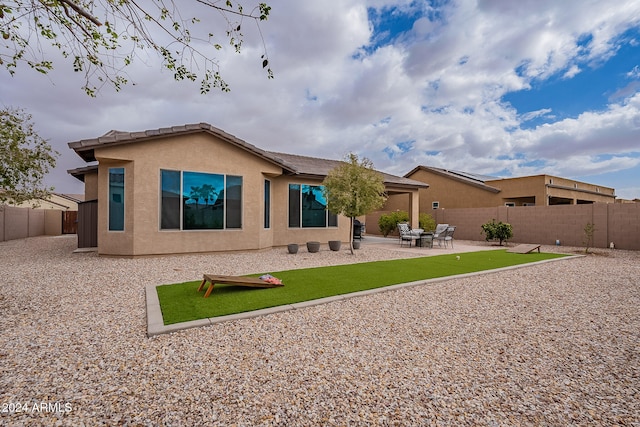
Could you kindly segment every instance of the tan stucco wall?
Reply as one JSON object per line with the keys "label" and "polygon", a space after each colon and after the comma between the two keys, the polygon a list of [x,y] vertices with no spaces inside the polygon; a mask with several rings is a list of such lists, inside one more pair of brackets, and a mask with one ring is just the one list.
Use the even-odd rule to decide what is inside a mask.
{"label": "tan stucco wall", "polygon": [[[338,220],[339,228],[304,229],[288,229],[288,182],[317,184],[321,181],[302,180],[281,176],[281,168],[273,164],[209,134],[198,133],[189,135],[108,147],[94,150],[99,164],[98,194],[100,202],[98,209],[98,231],[99,253],[105,255],[122,255],[129,256],[157,254],[207,252],[260,249],[315,240],[325,243],[329,240],[348,240],[349,222],[344,217]],[[171,231],[159,229],[160,186],[160,169],[166,169],[243,176],[242,228],[235,230]],[[108,232],[108,170],[112,167],[123,167],[125,171],[125,230],[121,232]],[[272,208],[271,229],[263,228],[264,178],[272,179]]]}
{"label": "tan stucco wall", "polygon": [[507,203],[511,202],[518,206],[522,206],[526,203],[533,203],[537,206],[543,206],[547,205],[549,197],[558,197],[572,200],[574,205],[580,201],[614,203],[614,189],[562,178],[546,175],[539,175],[516,178],[489,180],[484,184],[501,190],[496,193],[471,184],[467,183],[423,169],[417,169],[409,178],[429,184],[429,189],[420,189],[420,212],[427,212],[432,209],[432,203],[438,200],[440,209],[478,208],[486,207],[503,206]]}
{"label": "tan stucco wall", "polygon": [[96,200],[98,199],[98,175],[97,171],[89,173],[84,175],[85,201]]}
{"label": "tan stucco wall", "polygon": [[447,209],[460,208],[472,206],[477,207],[485,207],[494,206],[498,203],[496,194],[486,190],[445,177],[441,175],[432,173],[426,170],[420,169],[413,173],[409,178],[429,184],[429,189],[419,189],[420,197],[420,212],[424,212],[429,213],[432,209],[432,202],[437,201],[441,209]]}
{"label": "tan stucco wall", "polygon": [[[493,200],[494,204],[487,206],[499,206],[503,205],[507,202],[514,202],[518,206],[522,206],[522,199],[527,199],[527,203],[535,203],[536,206],[544,206],[546,203],[547,195],[544,175],[538,175],[525,177],[486,181],[487,185],[501,189],[500,193],[496,194]],[[477,207],[475,206],[462,206],[465,207]]]}
{"label": "tan stucco wall", "polygon": [[572,204],[576,204],[580,201],[593,202],[610,203],[614,203],[615,189],[559,177],[547,175],[532,176],[489,181],[485,182],[489,185],[497,187],[501,189],[500,197],[502,201],[530,196],[535,196],[535,202],[536,206],[544,206],[548,204],[548,197],[557,197],[571,200]]}

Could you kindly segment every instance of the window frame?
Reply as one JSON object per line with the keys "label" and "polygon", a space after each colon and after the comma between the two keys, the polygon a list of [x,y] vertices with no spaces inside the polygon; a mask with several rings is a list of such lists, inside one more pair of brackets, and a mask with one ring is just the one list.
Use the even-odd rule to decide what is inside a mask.
{"label": "window frame", "polygon": [[[125,232],[125,222],[126,208],[125,204],[126,200],[125,183],[126,171],[124,167],[108,167],[108,188],[107,225],[108,232]],[[112,196],[116,194],[112,191],[115,186],[112,182],[112,176],[117,175],[113,172],[117,170],[122,172],[122,190],[120,194],[123,201],[117,203],[122,207],[117,207],[119,213],[121,211],[121,219],[122,223],[121,228],[115,228],[115,220],[112,212],[115,208],[113,204]]]}
{"label": "window frame", "polygon": [[271,180],[267,179],[264,179],[263,190],[263,229],[271,229],[271,204],[272,194],[271,190],[272,186],[271,184]]}
{"label": "window frame", "polygon": [[[338,215],[330,212],[325,206],[324,210],[325,214],[324,219],[324,225],[305,225],[303,205],[303,196],[306,185],[313,195],[313,191],[312,188],[317,188],[321,192],[324,186],[320,184],[306,184],[294,182],[290,182],[288,185],[288,220],[288,228],[293,229],[316,229],[339,228]],[[298,192],[296,206],[292,206],[293,200],[291,192],[293,186],[297,187],[296,191]],[[293,209],[297,207],[296,218],[292,218]],[[292,223],[294,219],[297,219],[297,225]]]}
{"label": "window frame", "polygon": [[[225,231],[242,230],[244,222],[244,176],[223,173],[207,172],[202,172],[187,170],[180,170],[168,168],[159,168],[159,210],[158,227],[159,231],[164,232],[178,231],[182,232]],[[222,208],[221,218],[222,220],[222,227],[216,228],[186,228],[184,207],[185,203],[184,187],[185,183],[185,175],[190,173],[194,174],[213,175],[218,175],[222,177],[222,186],[213,204],[218,203],[221,191],[225,197],[221,200]],[[177,228],[163,228],[163,204],[164,200],[163,193],[163,180],[164,172],[171,172],[179,174],[179,181],[178,185],[179,195],[179,201],[178,205],[179,213],[179,223]],[[237,226],[230,227],[228,223],[231,223],[229,215],[234,214],[229,206],[229,202],[237,198],[229,198],[229,190],[234,187],[236,182],[239,182],[239,191],[237,199],[239,202],[238,211],[238,217]]]}

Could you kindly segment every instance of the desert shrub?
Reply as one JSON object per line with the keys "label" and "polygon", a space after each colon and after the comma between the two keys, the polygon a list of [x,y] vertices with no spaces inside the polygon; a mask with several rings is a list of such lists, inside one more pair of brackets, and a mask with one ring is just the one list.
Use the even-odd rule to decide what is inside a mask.
{"label": "desert shrub", "polygon": [[594,224],[589,222],[585,225],[584,230],[584,238],[583,243],[585,246],[585,254],[588,254],[591,247],[593,247],[593,242],[595,229],[595,225]]}
{"label": "desert shrub", "polygon": [[381,215],[378,221],[379,229],[382,234],[386,237],[397,228],[397,224],[401,222],[408,222],[409,216],[406,211],[397,211]]}
{"label": "desert shrub", "polygon": [[435,230],[436,226],[436,222],[432,215],[425,213],[420,213],[419,216],[419,227],[424,230],[426,231],[430,231]]}
{"label": "desert shrub", "polygon": [[507,223],[499,222],[495,222],[495,219],[492,219],[492,221],[484,224],[481,226],[482,230],[481,234],[484,233],[486,241],[493,240],[498,240],[500,246],[509,239],[513,237],[513,229],[511,225]]}

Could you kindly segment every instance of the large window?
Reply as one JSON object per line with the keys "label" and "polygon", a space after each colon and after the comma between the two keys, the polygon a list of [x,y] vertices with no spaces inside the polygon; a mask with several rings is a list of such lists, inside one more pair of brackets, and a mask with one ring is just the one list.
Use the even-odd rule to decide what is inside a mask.
{"label": "large window", "polygon": [[323,186],[315,186],[303,184],[289,184],[289,227],[295,228],[302,227],[333,227],[337,226],[337,215],[331,213],[326,209],[327,203],[323,193]]}
{"label": "large window", "polygon": [[236,229],[242,227],[242,177],[238,176],[182,171],[161,170],[161,208],[160,229],[200,230],[213,229]]}
{"label": "large window", "polygon": [[109,168],[109,186],[108,227],[109,231],[124,231],[124,195],[124,168]]}

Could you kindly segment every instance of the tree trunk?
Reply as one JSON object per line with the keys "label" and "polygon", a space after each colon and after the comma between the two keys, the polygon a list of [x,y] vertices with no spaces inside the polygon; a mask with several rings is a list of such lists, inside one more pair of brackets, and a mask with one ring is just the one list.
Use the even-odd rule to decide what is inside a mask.
{"label": "tree trunk", "polygon": [[350,252],[353,256],[354,255],[353,240],[353,233],[354,217],[350,217],[350,221],[349,242]]}

